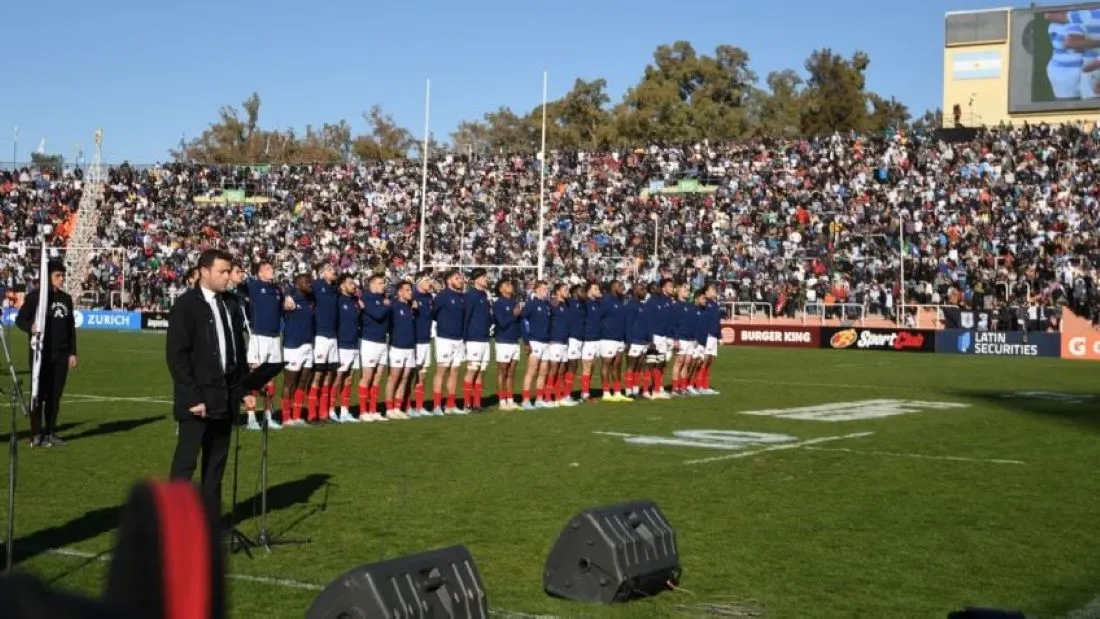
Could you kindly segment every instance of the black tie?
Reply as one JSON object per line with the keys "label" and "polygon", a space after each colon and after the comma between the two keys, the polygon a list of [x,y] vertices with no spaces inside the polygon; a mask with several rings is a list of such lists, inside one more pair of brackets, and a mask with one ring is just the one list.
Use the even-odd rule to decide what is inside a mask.
{"label": "black tie", "polygon": [[220,319],[222,323],[226,349],[226,353],[225,374],[230,375],[235,371],[235,343],[233,337],[232,323],[227,310],[223,296],[219,295],[217,299],[220,315]]}

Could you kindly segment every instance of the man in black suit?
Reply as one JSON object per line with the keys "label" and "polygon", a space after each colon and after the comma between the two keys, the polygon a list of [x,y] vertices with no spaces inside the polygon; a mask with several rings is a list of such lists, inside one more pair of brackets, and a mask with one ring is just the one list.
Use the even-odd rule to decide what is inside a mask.
{"label": "man in black suit", "polygon": [[[50,262],[47,268],[49,283],[45,324],[36,324],[36,314],[41,291],[35,290],[27,294],[16,318],[16,326],[31,335],[43,334],[42,354],[37,405],[31,416],[31,447],[48,447],[65,444],[56,434],[59,405],[69,370],[77,366],[75,318],[72,297],[62,290],[66,275],[64,266],[58,262]],[[33,348],[30,359],[33,365]]]}
{"label": "man in black suit", "polygon": [[255,405],[254,398],[245,395],[236,385],[248,373],[242,313],[227,293],[233,257],[221,250],[206,250],[198,259],[199,277],[198,284],[178,297],[170,312],[166,346],[167,364],[174,383],[174,416],[179,422],[178,439],[170,470],[170,478],[192,480],[201,451],[202,460],[201,485],[204,498],[219,514],[222,480],[227,463],[232,424],[239,412],[242,400],[250,407]]}

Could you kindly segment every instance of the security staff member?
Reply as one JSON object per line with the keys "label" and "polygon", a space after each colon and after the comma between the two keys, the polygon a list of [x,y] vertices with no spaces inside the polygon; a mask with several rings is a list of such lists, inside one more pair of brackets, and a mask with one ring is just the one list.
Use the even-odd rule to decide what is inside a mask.
{"label": "security staff member", "polygon": [[223,250],[206,250],[199,256],[199,284],[178,297],[170,312],[166,346],[166,360],[174,385],[173,415],[179,422],[179,433],[170,471],[170,478],[191,480],[202,452],[202,490],[204,499],[220,513],[221,485],[227,462],[232,422],[239,415],[242,399],[247,407],[255,407],[255,398],[242,392],[236,385],[247,373],[243,316],[238,305],[227,295],[233,258]]}
{"label": "security staff member", "polygon": [[[68,372],[77,366],[75,321],[72,298],[62,290],[66,273],[64,266],[58,262],[50,262],[48,266],[49,285],[45,326],[34,324],[41,291],[35,290],[27,294],[16,318],[17,327],[29,334],[38,334],[43,328],[42,362],[39,378],[39,396],[37,406],[31,416],[31,447],[63,445],[64,441],[57,437],[56,431],[60,400],[66,383]],[[31,355],[33,364],[33,349]]]}

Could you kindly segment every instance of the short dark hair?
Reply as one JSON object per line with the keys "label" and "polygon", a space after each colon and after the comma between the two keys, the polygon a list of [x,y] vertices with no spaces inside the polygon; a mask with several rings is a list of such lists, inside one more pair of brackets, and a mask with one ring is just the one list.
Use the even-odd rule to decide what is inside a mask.
{"label": "short dark hair", "polygon": [[338,287],[342,286],[346,281],[353,279],[353,275],[349,273],[345,273],[338,276],[336,280],[335,285]]}
{"label": "short dark hair", "polygon": [[268,260],[261,260],[254,264],[252,271],[254,275],[258,275],[260,270],[266,265],[273,266],[272,262]]}
{"label": "short dark hair", "polygon": [[483,276],[487,275],[487,271],[483,268],[476,268],[471,271],[470,276],[471,281],[475,280]]}
{"label": "short dark hair", "polygon": [[382,275],[377,273],[375,274],[370,275],[367,281],[368,285],[372,283],[377,280],[382,280],[383,282],[386,278]]}
{"label": "short dark hair", "polygon": [[47,274],[51,275],[54,273],[59,273],[66,274],[67,271],[63,263],[59,261],[49,261],[47,268]]}
{"label": "short dark hair", "polygon": [[196,266],[192,266],[187,269],[184,279],[187,280],[197,276],[199,272],[199,268]]}
{"label": "short dark hair", "polygon": [[223,260],[233,264],[233,259],[232,255],[225,251],[220,249],[207,249],[200,254],[196,266],[200,269],[206,268],[207,269],[212,268],[215,262],[219,260]]}
{"label": "short dark hair", "polygon": [[504,277],[497,282],[494,289],[497,295],[501,294],[502,287],[508,284],[512,284],[514,287],[514,283],[512,279],[508,277]]}
{"label": "short dark hair", "polygon": [[407,280],[401,280],[395,284],[394,289],[395,293],[405,288],[412,288],[412,283]]}

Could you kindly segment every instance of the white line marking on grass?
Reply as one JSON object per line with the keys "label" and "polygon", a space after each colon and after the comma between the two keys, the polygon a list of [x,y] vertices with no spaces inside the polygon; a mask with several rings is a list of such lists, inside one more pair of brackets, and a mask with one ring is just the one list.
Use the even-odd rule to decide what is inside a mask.
{"label": "white line marking on grass", "polygon": [[[322,585],[289,579],[247,575],[230,573],[227,578],[235,580],[288,588],[315,591],[322,591],[326,587]],[[67,557],[93,560],[104,563],[110,562],[111,558],[110,553],[93,553],[69,548],[47,549],[45,554]],[[489,615],[519,619],[558,619],[555,615],[541,614],[533,614],[502,609],[490,610]]]}
{"label": "white line marking on grass", "polygon": [[[105,396],[90,394],[83,394],[75,393],[73,394],[65,394],[64,398],[79,398],[86,402],[135,402],[146,403],[169,404],[173,403],[172,400],[160,397],[127,397]],[[70,403],[79,403],[77,400]]]}
{"label": "white line marking on grass", "polygon": [[843,452],[847,453],[873,455],[891,457],[902,457],[918,459],[950,461],[978,463],[1023,465],[1027,463],[1019,460],[1003,459],[988,459],[953,456],[941,456],[911,453],[904,453],[846,448],[839,448],[817,447],[810,446],[805,449],[812,451]]}
{"label": "white line marking on grass", "polygon": [[821,437],[793,443],[776,445],[755,450],[731,454],[700,459],[696,459],[684,461],[684,465],[692,465],[748,457],[767,452],[795,449],[823,443],[846,439],[866,437],[872,435],[874,432],[862,432],[836,436]]}
{"label": "white line marking on grass", "polygon": [[[288,579],[255,576],[242,574],[228,574],[227,578],[243,581],[291,588],[320,591],[325,588],[321,585]],[[94,553],[68,548],[46,549],[45,554],[74,558],[91,559],[100,562],[110,562],[111,558],[110,553]]]}

